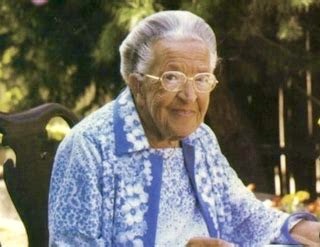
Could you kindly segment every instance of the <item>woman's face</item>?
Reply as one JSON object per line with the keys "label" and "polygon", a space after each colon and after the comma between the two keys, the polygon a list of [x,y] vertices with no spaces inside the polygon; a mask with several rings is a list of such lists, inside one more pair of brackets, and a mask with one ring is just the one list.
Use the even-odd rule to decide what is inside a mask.
{"label": "woman's face", "polygon": [[[188,80],[181,91],[175,92],[169,92],[162,87],[160,82],[144,77],[144,81],[140,82],[141,83],[138,90],[138,97],[135,97],[138,110],[148,139],[153,147],[161,147],[170,146],[171,141],[178,141],[192,133],[200,124],[203,120],[208,108],[210,92],[204,93],[200,93],[196,92],[193,86],[192,81]],[[180,40],[176,41],[168,40],[159,40],[153,45],[154,59],[147,74],[159,77],[166,71],[178,71],[182,72],[188,77],[193,77],[195,74],[205,72],[213,72],[213,68],[210,68],[210,57],[208,48],[204,43],[198,40]]]}

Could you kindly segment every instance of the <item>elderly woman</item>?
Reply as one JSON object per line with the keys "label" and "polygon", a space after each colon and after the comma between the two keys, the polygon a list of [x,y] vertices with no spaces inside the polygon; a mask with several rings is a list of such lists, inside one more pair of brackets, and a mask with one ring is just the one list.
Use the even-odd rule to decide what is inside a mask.
{"label": "elderly woman", "polygon": [[52,176],[49,203],[50,246],[186,246],[227,246],[231,243],[237,246],[259,247],[272,242],[285,243],[303,243],[319,245],[320,223],[315,222],[315,218],[308,214],[289,215],[266,207],[249,192],[236,175],[221,152],[215,136],[211,129],[202,122],[208,108],[210,94],[218,82],[213,73],[217,59],[215,34],[204,20],[195,15],[185,11],[164,11],[152,15],[140,22],[125,39],[120,47],[121,61],[121,73],[127,87],[117,98],[86,118],[76,126],[60,145],[55,160]]}

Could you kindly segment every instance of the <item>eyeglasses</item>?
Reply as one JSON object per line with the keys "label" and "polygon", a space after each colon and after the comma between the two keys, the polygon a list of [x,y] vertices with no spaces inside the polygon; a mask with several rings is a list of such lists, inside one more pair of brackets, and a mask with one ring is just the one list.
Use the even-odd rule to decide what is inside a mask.
{"label": "eyeglasses", "polygon": [[218,82],[218,81],[215,76],[211,73],[199,73],[192,77],[187,77],[184,73],[177,71],[166,71],[159,77],[147,74],[142,74],[149,78],[154,79],[161,82],[162,87],[166,90],[172,92],[177,92],[183,90],[183,86],[187,83],[188,79],[193,81],[193,85],[195,90],[200,93],[204,93],[212,91],[215,87]]}

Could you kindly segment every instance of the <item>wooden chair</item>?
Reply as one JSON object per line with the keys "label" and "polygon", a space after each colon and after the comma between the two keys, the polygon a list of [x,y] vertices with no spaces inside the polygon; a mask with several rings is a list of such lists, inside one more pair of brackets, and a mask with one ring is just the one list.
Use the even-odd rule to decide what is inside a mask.
{"label": "wooden chair", "polygon": [[23,112],[14,114],[0,113],[0,133],[2,133],[2,145],[0,137],[0,145],[12,147],[16,155],[16,163],[11,159],[5,160],[3,174],[7,189],[15,207],[23,222],[28,236],[29,247],[33,247],[37,246],[41,247],[48,246],[48,227],[47,214],[48,194],[51,171],[53,160],[59,141],[49,138],[45,127],[51,118],[61,116],[71,127],[79,120],[71,111],[59,104],[53,103],[49,103]]}

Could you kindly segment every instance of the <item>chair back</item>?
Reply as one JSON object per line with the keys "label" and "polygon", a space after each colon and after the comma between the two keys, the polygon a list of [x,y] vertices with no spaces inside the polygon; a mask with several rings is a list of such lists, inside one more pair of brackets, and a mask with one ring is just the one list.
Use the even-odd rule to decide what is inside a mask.
{"label": "chair back", "polygon": [[26,229],[28,239],[29,247],[41,247],[48,246],[48,221],[47,216],[48,212],[48,195],[51,172],[54,156],[59,143],[58,141],[48,137],[48,133],[46,129],[47,123],[54,117],[61,117],[72,127],[78,120],[76,116],[69,110],[65,107],[56,103],[48,103],[23,112],[11,114],[5,113],[0,113],[0,133],[2,133],[2,144],[0,139],[0,145],[9,146],[16,153],[16,163],[11,158],[5,161],[3,169],[3,175],[9,194],[16,209]]}

